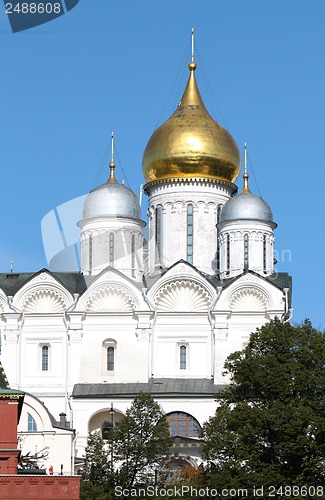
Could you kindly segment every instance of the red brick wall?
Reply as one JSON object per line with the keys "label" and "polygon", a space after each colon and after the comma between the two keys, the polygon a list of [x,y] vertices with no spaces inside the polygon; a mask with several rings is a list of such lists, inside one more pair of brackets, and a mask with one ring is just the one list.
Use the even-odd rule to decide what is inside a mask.
{"label": "red brick wall", "polygon": [[0,399],[0,413],[1,417],[0,434],[0,474],[17,474],[17,468],[19,451],[17,449],[17,434],[18,412],[18,401],[9,396],[7,399]]}
{"label": "red brick wall", "polygon": [[0,413],[1,417],[0,436],[0,448],[17,449],[17,435],[18,413],[18,401],[13,399],[0,399]]}
{"label": "red brick wall", "polygon": [[8,475],[0,475],[0,500],[79,500],[80,496],[80,477],[62,476],[30,476]]}

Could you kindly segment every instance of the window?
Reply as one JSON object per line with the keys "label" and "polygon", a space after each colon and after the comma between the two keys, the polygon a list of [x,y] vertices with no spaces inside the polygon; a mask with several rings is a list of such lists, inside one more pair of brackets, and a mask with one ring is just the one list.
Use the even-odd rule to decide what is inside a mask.
{"label": "window", "polygon": [[107,371],[114,371],[114,347],[111,346],[107,348]]}
{"label": "window", "polygon": [[114,371],[116,370],[116,354],[117,344],[115,340],[111,338],[110,338],[103,340],[102,347],[102,368],[103,372],[107,375],[108,373],[106,372],[108,372],[112,375],[114,375]]}
{"label": "window", "polygon": [[114,235],[115,234],[111,233],[109,235],[109,265],[112,266],[114,265]]}
{"label": "window", "polygon": [[132,277],[135,277],[136,258],[136,254],[135,253],[136,251],[135,246],[136,248],[135,242],[136,244],[136,239],[135,234],[132,234],[131,241],[131,268]]}
{"label": "window", "polygon": [[184,412],[174,412],[167,415],[167,420],[169,425],[170,431],[171,436],[194,437],[199,437],[201,433],[201,427],[199,423],[195,418],[188,414]]}
{"label": "window", "polygon": [[220,204],[217,206],[217,222],[219,222],[220,218],[221,211],[223,206],[224,205]]}
{"label": "window", "polygon": [[92,242],[93,244],[92,239],[92,235],[90,235],[89,238],[89,271],[93,270],[92,269],[92,259],[93,259],[92,255],[93,247]]}
{"label": "window", "polygon": [[247,233],[244,236],[244,270],[248,270],[249,266],[249,237]]}
{"label": "window", "polygon": [[32,416],[28,412],[28,432],[36,432],[37,430],[37,426],[36,422]]}
{"label": "window", "polygon": [[42,365],[42,371],[48,371],[49,369],[49,346],[45,345],[46,346],[42,346],[42,355],[41,359]]}
{"label": "window", "polygon": [[194,205],[190,204],[187,207],[187,261],[191,264],[193,264],[193,206]]}
{"label": "window", "polygon": [[162,232],[162,208],[163,207],[159,206],[156,208],[155,215],[155,236],[156,252],[157,260],[159,263],[161,258]]}
{"label": "window", "polygon": [[181,370],[185,370],[186,369],[187,361],[187,348],[185,345],[181,345],[180,348],[180,368]]}
{"label": "window", "polygon": [[263,271],[266,272],[267,272],[267,260],[266,253],[267,255],[266,248],[267,248],[266,235],[264,235],[263,238]]}
{"label": "window", "polygon": [[226,269],[228,272],[229,275],[230,267],[230,236],[231,235],[227,234],[226,239]]}

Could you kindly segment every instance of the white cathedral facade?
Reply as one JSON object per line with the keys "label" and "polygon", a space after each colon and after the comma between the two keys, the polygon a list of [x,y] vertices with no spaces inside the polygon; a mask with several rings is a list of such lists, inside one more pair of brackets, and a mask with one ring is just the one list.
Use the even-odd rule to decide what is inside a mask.
{"label": "white cathedral facade", "polygon": [[[175,112],[150,138],[143,156],[144,188],[149,200],[148,219],[148,242],[144,236],[138,198],[130,189],[116,180],[114,163],[110,163],[110,177],[106,183],[97,187],[85,199],[82,220],[76,221],[80,229],[81,272],[53,272],[43,269],[38,273],[0,274],[0,304],[1,360],[11,388],[28,392],[42,401],[52,415],[66,414],[71,427],[75,429],[72,463],[81,464],[88,433],[111,423],[116,426],[139,391],[151,393],[166,413],[175,442],[173,447],[175,467],[187,463],[200,463],[200,427],[216,410],[215,393],[228,382],[222,374],[225,360],[229,354],[244,347],[251,332],[276,316],[285,321],[290,318],[291,278],[285,273],[275,273],[273,249],[275,225],[270,207],[260,198],[250,192],[246,171],[243,190],[238,195],[235,183],[240,171],[240,155],[234,139],[208,113],[200,96],[195,77],[196,63],[189,63],[189,79],[182,98]],[[40,411],[31,407],[21,425],[22,431],[45,432]],[[56,471],[63,460],[59,452],[51,458]],[[69,470],[70,464],[64,463],[64,470]]]}

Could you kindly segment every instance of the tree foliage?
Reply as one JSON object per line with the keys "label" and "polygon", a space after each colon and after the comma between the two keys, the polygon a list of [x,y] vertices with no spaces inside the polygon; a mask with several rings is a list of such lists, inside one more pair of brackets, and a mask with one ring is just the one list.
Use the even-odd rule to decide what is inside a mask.
{"label": "tree foliage", "polygon": [[114,430],[112,437],[114,441],[114,457],[120,463],[119,470],[120,482],[127,487],[143,483],[149,484],[154,481],[157,471],[162,472],[165,468],[169,460],[170,454],[169,448],[172,442],[167,421],[162,409],[158,403],[148,394],[140,393],[134,400],[131,406],[126,413],[118,428]]}
{"label": "tree foliage", "polygon": [[131,406],[126,412],[118,427],[112,430],[107,441],[103,441],[100,432],[89,433],[85,456],[84,469],[81,486],[81,498],[87,500],[97,500],[114,498],[114,485],[120,485],[127,488],[141,484],[149,485],[155,481],[157,476],[156,471],[161,475],[169,460],[171,441],[167,420],[159,404],[148,394],[140,393],[134,400]]}
{"label": "tree foliage", "polygon": [[97,485],[106,485],[110,482],[111,476],[110,464],[107,449],[99,431],[97,431],[88,435],[87,446],[85,450],[85,457],[84,466],[83,479]]}
{"label": "tree foliage", "polygon": [[231,384],[216,397],[220,404],[215,414],[204,426],[205,443],[204,448],[205,457],[213,463],[210,476],[215,486],[248,487],[254,485],[308,485],[323,484],[325,480],[325,338],[324,334],[313,328],[308,320],[296,327],[275,319],[252,334],[248,346],[241,352],[237,352],[229,356],[225,364],[226,372],[231,376]]}

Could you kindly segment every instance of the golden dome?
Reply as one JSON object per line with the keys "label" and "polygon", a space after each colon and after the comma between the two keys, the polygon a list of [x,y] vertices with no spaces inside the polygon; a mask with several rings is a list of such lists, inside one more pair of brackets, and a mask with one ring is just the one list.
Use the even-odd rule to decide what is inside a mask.
{"label": "golden dome", "polygon": [[205,107],[197,85],[194,73],[197,65],[193,62],[189,64],[190,76],[183,96],[176,110],[168,120],[154,131],[146,147],[143,157],[143,170],[146,181],[150,182],[162,179],[174,179],[195,178],[218,179],[234,183],[240,171],[240,155],[236,143],[230,134],[211,117]]}

